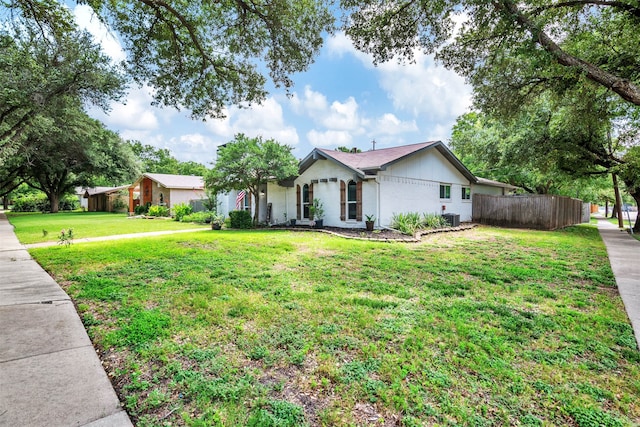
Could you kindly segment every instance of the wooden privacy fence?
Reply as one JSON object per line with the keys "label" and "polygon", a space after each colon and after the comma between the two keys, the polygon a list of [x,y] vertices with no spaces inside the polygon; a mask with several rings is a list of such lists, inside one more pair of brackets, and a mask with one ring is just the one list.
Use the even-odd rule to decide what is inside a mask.
{"label": "wooden privacy fence", "polygon": [[582,223],[583,201],[567,197],[546,195],[491,196],[493,195],[473,194],[472,219],[475,222],[488,225],[517,228],[527,228],[551,230]]}

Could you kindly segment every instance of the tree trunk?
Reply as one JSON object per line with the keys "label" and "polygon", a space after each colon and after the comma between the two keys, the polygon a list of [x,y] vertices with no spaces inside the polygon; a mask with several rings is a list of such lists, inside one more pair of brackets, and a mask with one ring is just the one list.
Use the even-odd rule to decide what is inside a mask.
{"label": "tree trunk", "polygon": [[614,188],[615,197],[616,201],[615,206],[616,213],[617,215],[619,228],[624,228],[624,225],[622,215],[622,203],[617,178],[617,174],[613,173],[612,176]]}
{"label": "tree trunk", "polygon": [[59,211],[59,202],[60,198],[58,194],[57,194],[53,192],[48,194],[47,194],[50,204],[50,212],[53,213],[58,213]]}
{"label": "tree trunk", "polygon": [[254,226],[258,226],[259,212],[259,190],[253,193],[254,199],[254,213],[253,222]]}
{"label": "tree trunk", "polygon": [[636,218],[635,223],[633,227],[633,230],[634,234],[640,234],[640,192],[636,192],[632,193],[630,192],[631,196],[634,198],[637,208],[638,206],[638,210],[636,213]]}

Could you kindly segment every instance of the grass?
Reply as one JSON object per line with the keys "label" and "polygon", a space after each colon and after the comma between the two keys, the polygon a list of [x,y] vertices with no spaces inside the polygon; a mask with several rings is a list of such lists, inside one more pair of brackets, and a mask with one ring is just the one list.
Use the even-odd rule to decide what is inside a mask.
{"label": "grass", "polygon": [[184,223],[163,219],[146,219],[129,217],[125,214],[120,214],[97,212],[66,212],[53,214],[31,213],[6,213],[10,221],[14,226],[16,234],[21,243],[26,244],[53,241],[57,241],[61,230],[72,228],[75,238],[99,237],[120,234],[125,234],[155,231],[192,229],[206,226],[200,224]]}
{"label": "grass", "polygon": [[35,249],[30,252],[64,287],[74,301],[129,414],[138,426],[186,425],[191,426],[344,426],[388,424],[407,426],[436,425],[503,426],[514,425],[631,426],[640,422],[640,356],[597,230],[589,225],[553,232],[480,228],[462,233],[435,235],[415,245],[344,240],[322,234],[279,231],[230,231],[182,234],[132,241],[115,241]]}

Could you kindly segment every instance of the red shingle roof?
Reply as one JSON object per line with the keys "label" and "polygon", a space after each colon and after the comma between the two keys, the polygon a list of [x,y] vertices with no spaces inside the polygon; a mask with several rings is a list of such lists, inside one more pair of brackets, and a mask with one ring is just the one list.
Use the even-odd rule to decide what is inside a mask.
{"label": "red shingle roof", "polygon": [[352,170],[364,178],[367,175],[375,174],[377,170],[382,170],[394,163],[428,149],[436,149],[455,167],[466,177],[474,183],[477,179],[444,144],[440,141],[425,142],[357,153],[346,152],[323,149],[315,149],[304,159],[300,163],[300,174],[307,169],[317,160],[322,159],[330,159]]}
{"label": "red shingle roof", "polygon": [[433,141],[421,143],[401,146],[356,153],[338,151],[323,149],[317,149],[326,155],[353,169],[362,170],[380,169],[388,165],[414,153],[437,143],[439,141]]}

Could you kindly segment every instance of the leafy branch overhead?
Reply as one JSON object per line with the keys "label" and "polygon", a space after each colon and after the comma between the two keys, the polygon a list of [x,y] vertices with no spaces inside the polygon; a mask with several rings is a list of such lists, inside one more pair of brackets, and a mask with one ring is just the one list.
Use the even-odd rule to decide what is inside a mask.
{"label": "leafy branch overhead", "polygon": [[515,109],[528,94],[550,87],[561,89],[585,78],[611,91],[631,104],[640,105],[640,59],[637,54],[640,36],[637,30],[640,19],[640,6],[635,2],[611,1],[567,1],[563,2],[532,0],[518,2],[511,0],[438,0],[423,2],[380,3],[373,0],[341,0],[346,13],[346,31],[359,49],[373,54],[377,61],[386,61],[396,57],[412,59],[417,49],[433,54],[448,67],[467,77],[474,87],[476,104],[490,108]]}
{"label": "leafy branch overhead", "polygon": [[[265,66],[276,86],[291,87],[290,75],[307,69],[322,43],[322,34],[332,30],[334,21],[326,1],[290,0],[274,0],[267,2],[238,1],[226,2],[167,0],[78,0],[76,3],[89,5],[102,23],[117,32],[127,53],[126,67],[134,81],[154,87],[155,104],[189,110],[194,118],[221,117],[227,105],[259,102],[266,97],[264,70]],[[34,22],[46,33],[60,34],[75,26],[70,14],[65,14],[66,6],[61,3],[42,0],[10,0],[2,4],[9,9],[15,25],[20,25],[18,17]]]}

